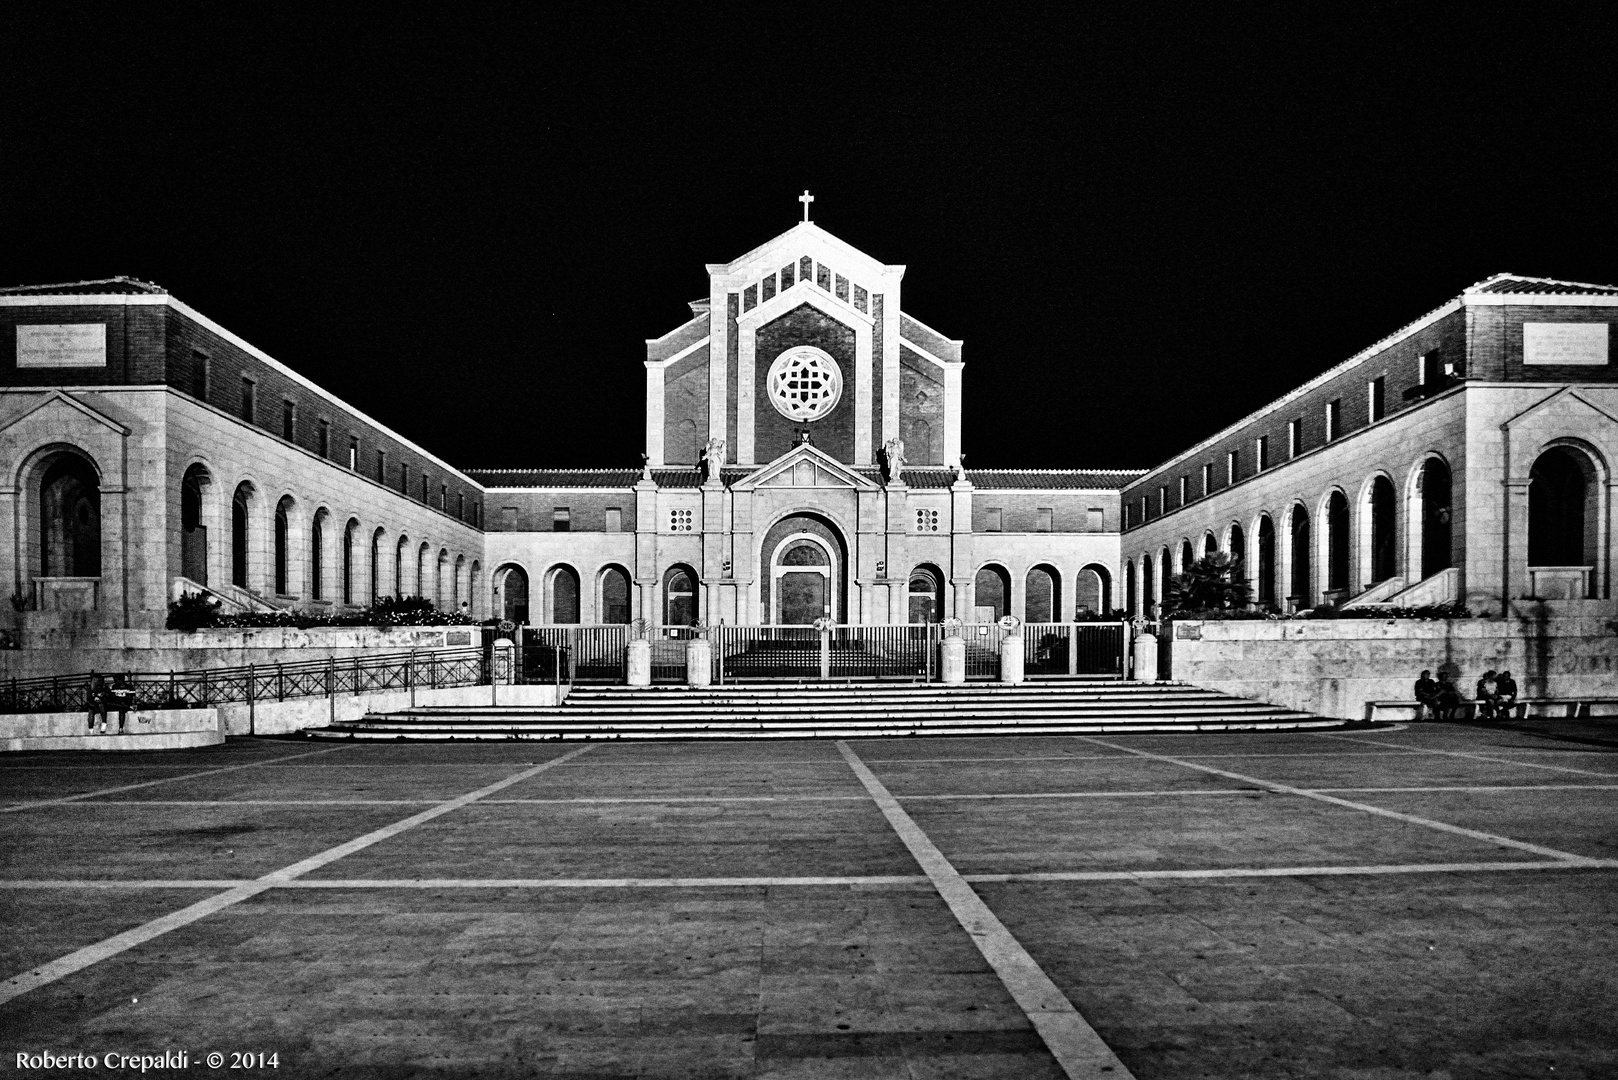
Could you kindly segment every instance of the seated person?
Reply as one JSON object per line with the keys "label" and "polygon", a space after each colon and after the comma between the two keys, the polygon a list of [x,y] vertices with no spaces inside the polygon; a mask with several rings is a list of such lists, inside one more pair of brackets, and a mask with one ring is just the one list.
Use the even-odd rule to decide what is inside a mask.
{"label": "seated person", "polygon": [[1492,719],[1495,715],[1497,700],[1497,692],[1496,673],[1492,669],[1484,672],[1481,678],[1477,681],[1475,689],[1475,696],[1478,702],[1478,711],[1477,715],[1479,719]]}
{"label": "seated person", "polygon": [[1461,707],[1461,695],[1447,673],[1441,672],[1438,679],[1438,692],[1436,702],[1436,710],[1438,719],[1448,720],[1458,718]]}
{"label": "seated person", "polygon": [[1423,669],[1414,686],[1414,696],[1417,702],[1416,719],[1420,720],[1424,718],[1437,720],[1436,705],[1440,685],[1431,678],[1431,669]]}
{"label": "seated person", "polygon": [[1502,670],[1499,674],[1496,681],[1496,715],[1510,719],[1516,704],[1518,695],[1518,687],[1509,670]]}

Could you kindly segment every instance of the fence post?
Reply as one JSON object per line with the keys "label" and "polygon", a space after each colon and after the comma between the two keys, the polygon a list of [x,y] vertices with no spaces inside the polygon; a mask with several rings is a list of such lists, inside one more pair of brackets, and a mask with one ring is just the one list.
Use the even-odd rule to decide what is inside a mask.
{"label": "fence post", "polygon": [[209,702],[208,687],[208,672],[205,667],[201,673],[201,682],[202,686],[201,695],[201,705],[206,708]]}
{"label": "fence post", "polygon": [[277,662],[277,700],[284,702],[285,698],[284,675],[284,664]]}
{"label": "fence post", "polygon": [[52,700],[55,711],[62,711],[62,704],[59,677],[52,675]]}
{"label": "fence post", "polygon": [[1068,628],[1068,675],[1073,676],[1077,674],[1077,666],[1079,642],[1079,627],[1076,622]]}
{"label": "fence post", "polygon": [[328,657],[327,683],[329,706],[329,714],[331,722],[335,723],[335,657]]}
{"label": "fence post", "polygon": [[255,735],[255,665],[248,664],[247,691],[247,702],[249,706],[249,736]]}
{"label": "fence post", "polygon": [[413,646],[407,655],[405,673],[407,687],[409,691],[410,707],[414,709],[416,702],[414,668],[415,650]]}

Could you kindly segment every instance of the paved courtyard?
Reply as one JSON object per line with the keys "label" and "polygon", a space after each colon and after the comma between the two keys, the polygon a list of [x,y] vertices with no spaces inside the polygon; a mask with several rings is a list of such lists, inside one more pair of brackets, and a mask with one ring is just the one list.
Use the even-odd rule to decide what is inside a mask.
{"label": "paved courtyard", "polygon": [[822,1077],[1618,1077],[1618,730],[1597,720],[1494,729],[1432,725],[1325,733],[1139,735],[721,743],[315,744],[247,738],[204,750],[139,755],[13,754],[0,761],[0,1069],[27,1074],[17,1055],[186,1052],[192,1076],[251,1052],[254,1073],[295,1076]]}

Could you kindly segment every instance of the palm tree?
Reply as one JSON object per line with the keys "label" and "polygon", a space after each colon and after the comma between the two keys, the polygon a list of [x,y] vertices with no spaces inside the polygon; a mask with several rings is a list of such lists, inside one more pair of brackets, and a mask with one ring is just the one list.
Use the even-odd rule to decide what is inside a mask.
{"label": "palm tree", "polygon": [[1250,587],[1241,572],[1243,562],[1226,553],[1215,553],[1196,561],[1186,571],[1171,578],[1165,591],[1164,614],[1170,616],[1205,611],[1240,610],[1249,604]]}

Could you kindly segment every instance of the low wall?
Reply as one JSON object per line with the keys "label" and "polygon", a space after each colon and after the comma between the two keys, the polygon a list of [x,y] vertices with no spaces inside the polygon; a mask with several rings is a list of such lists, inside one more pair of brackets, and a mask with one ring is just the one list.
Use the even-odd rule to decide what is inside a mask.
{"label": "low wall", "polygon": [[0,678],[24,678],[89,672],[158,672],[212,669],[407,652],[413,649],[465,648],[482,644],[481,629],[475,626],[439,627],[344,627],[233,629],[205,629],[190,633],[166,630],[54,628],[21,630],[20,648],[0,650]]}
{"label": "low wall", "polygon": [[220,710],[209,709],[147,710],[128,713],[123,735],[118,734],[116,710],[108,713],[108,735],[95,734],[87,728],[87,712],[36,713],[0,715],[0,751],[63,749],[121,750],[174,748],[216,744],[224,740]]}
{"label": "low wall", "polygon": [[216,707],[225,731],[231,735],[263,735],[286,734],[339,721],[358,719],[369,712],[397,711],[414,707],[460,707],[499,706],[553,707],[566,698],[569,687],[548,685],[484,685],[452,688],[380,691],[367,694],[301,698],[278,702],[236,703]]}
{"label": "low wall", "polygon": [[1367,701],[1411,699],[1414,682],[1423,668],[1449,672],[1466,699],[1484,670],[1510,669],[1522,698],[1618,696],[1618,639],[1605,618],[1481,619],[1432,621],[1355,619],[1264,621],[1176,621],[1170,642],[1173,679],[1314,714],[1345,719],[1365,719]]}

